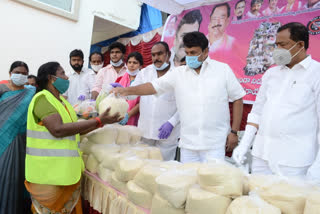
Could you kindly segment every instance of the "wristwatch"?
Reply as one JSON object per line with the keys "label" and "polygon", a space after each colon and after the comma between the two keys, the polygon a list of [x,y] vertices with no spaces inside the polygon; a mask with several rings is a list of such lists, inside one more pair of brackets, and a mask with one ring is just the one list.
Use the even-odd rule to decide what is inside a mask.
{"label": "wristwatch", "polygon": [[238,132],[234,130],[230,129],[232,130],[230,132],[238,136]]}

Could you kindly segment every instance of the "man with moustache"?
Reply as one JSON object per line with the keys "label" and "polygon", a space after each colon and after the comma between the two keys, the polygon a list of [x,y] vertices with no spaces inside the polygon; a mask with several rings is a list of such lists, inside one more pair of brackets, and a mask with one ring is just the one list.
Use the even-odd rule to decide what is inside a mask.
{"label": "man with moustache", "polygon": [[79,49],[76,49],[71,52],[69,56],[70,62],[70,64],[73,70],[68,74],[70,84],[68,89],[66,93],[64,95],[71,105],[73,105],[77,103],[80,95],[84,95],[86,99],[90,99],[90,95],[95,81],[95,74],[92,70],[83,68],[84,60],[84,56],[83,52]]}
{"label": "man with moustache", "polygon": [[89,57],[89,61],[91,66],[91,69],[97,74],[102,67],[103,67],[104,61],[104,57],[102,53],[100,52],[92,52]]}
{"label": "man with moustache", "polygon": [[234,12],[235,16],[233,17],[233,21],[237,21],[242,19],[243,17],[244,12],[246,4],[246,1],[244,0],[240,0],[236,3]]}
{"label": "man with moustache", "polygon": [[234,42],[235,38],[226,34],[225,30],[229,24],[230,22],[230,7],[228,3],[223,3],[221,4],[215,5],[213,9],[212,10],[210,17],[210,22],[208,26],[208,33],[207,37],[209,41],[209,52],[212,53],[217,51],[220,49],[227,50],[231,50],[232,47]]}
{"label": "man with moustache", "polygon": [[[159,148],[165,161],[173,160],[175,157],[176,149],[178,145],[178,140],[180,132],[180,122],[177,110],[175,97],[173,92],[163,93],[161,96],[140,96],[140,115],[138,123],[138,128],[142,131],[143,135],[142,142],[152,146],[155,146]],[[135,86],[155,80],[173,71],[169,61],[170,57],[170,53],[168,44],[164,42],[157,42],[152,46],[151,53],[153,64],[148,66],[140,71],[137,75],[134,82],[131,86]]]}
{"label": "man with moustache", "polygon": [[183,57],[185,57],[185,54],[183,42],[183,36],[187,33],[195,31],[199,31],[200,25],[202,21],[202,16],[200,12],[200,10],[192,10],[184,15],[179,24],[176,31],[176,34],[173,47],[171,50],[171,56],[170,61],[173,66],[180,66],[181,64],[180,62]]}
{"label": "man with moustache", "polygon": [[264,0],[252,0],[251,2],[251,6],[250,11],[248,11],[247,15],[246,13],[247,17],[248,18],[256,18],[261,16],[261,13],[259,12],[261,8],[263,1]]}

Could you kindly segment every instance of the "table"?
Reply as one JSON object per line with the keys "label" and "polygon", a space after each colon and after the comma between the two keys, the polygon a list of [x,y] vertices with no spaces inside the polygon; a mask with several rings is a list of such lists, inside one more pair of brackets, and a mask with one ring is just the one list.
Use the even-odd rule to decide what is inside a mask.
{"label": "table", "polygon": [[84,205],[85,213],[94,214],[150,214],[150,210],[137,206],[127,199],[126,194],[123,193],[114,188],[113,186],[106,182],[100,179],[97,175],[92,173],[88,171],[83,172],[82,185],[82,197],[84,200]]}

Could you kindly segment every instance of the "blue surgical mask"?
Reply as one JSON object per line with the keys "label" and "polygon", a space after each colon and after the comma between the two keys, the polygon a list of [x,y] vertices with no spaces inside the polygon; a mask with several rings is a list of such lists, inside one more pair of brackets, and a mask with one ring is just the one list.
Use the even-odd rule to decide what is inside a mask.
{"label": "blue surgical mask", "polygon": [[60,93],[61,94],[65,93],[68,89],[69,87],[69,82],[70,84],[69,80],[64,79],[60,78],[53,75],[55,77],[56,77],[56,79],[54,83],[53,84],[53,85]]}
{"label": "blue surgical mask", "polygon": [[198,57],[202,55],[201,54],[198,56],[186,56],[186,63],[190,68],[195,69],[199,68],[202,64],[203,62],[198,60]]}
{"label": "blue surgical mask", "polygon": [[156,67],[153,63],[154,70],[155,69],[158,71],[160,71],[165,69],[170,65],[166,62],[164,62],[160,67]]}
{"label": "blue surgical mask", "polygon": [[10,78],[14,85],[19,86],[21,86],[27,83],[28,82],[27,75],[12,73]]}
{"label": "blue surgical mask", "polygon": [[123,64],[123,60],[121,59],[117,62],[116,63],[111,60],[110,59],[110,64],[115,67],[118,67]]}

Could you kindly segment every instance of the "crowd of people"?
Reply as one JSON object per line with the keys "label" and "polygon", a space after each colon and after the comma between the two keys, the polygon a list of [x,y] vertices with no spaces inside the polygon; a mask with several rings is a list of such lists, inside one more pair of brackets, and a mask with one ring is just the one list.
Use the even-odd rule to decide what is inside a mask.
{"label": "crowd of people", "polygon": [[[19,61],[14,62],[9,69],[10,80],[0,82],[0,140],[0,213],[26,214],[30,208],[22,206],[31,194],[33,213],[67,213],[78,214],[82,213],[80,195],[81,177],[84,167],[79,148],[80,136],[108,124],[118,123],[122,125],[138,126],[143,133],[142,142],[159,148],[165,161],[175,159],[177,147],[180,147],[180,161],[184,163],[197,162],[206,162],[212,159],[224,160],[226,152],[233,152],[232,156],[238,167],[246,162],[246,155],[251,148],[253,157],[251,173],[274,174],[304,178],[320,183],[319,121],[320,117],[320,63],[312,59],[307,53],[309,45],[309,36],[307,28],[299,23],[287,23],[277,30],[273,59],[277,66],[271,68],[264,74],[261,87],[247,121],[244,135],[239,145],[238,133],[242,119],[244,90],[228,65],[208,57],[210,41],[203,33],[196,31],[181,36],[186,57],[174,62],[168,44],[164,42],[156,42],[151,49],[152,64],[144,67],[143,56],[138,52],[131,52],[125,59],[126,47],[117,41],[109,45],[110,63],[104,68],[104,56],[98,52],[91,53],[89,57],[90,68],[84,68],[84,53],[77,49],[70,52],[70,65],[73,69],[67,76],[63,67],[57,62],[49,62],[40,66],[36,77],[29,75],[29,69],[26,63]],[[108,87],[112,87],[111,92],[118,96],[126,97],[129,107],[127,114],[121,119],[119,113],[110,116],[110,108],[98,116],[88,120],[78,122],[73,106],[81,98],[94,100]],[[232,123],[230,124],[229,102],[232,102]]]}

